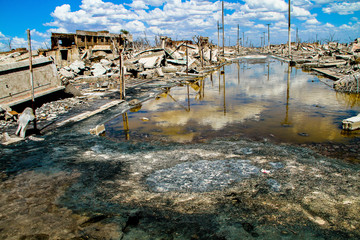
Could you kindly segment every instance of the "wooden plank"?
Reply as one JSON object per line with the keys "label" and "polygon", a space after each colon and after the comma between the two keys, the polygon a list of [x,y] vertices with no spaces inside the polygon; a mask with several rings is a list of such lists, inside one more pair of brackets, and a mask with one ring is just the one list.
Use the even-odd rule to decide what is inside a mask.
{"label": "wooden plank", "polygon": [[312,68],[312,70],[320,73],[332,79],[338,80],[339,79],[343,76],[344,75],[342,75],[338,73],[327,69],[319,68]]}

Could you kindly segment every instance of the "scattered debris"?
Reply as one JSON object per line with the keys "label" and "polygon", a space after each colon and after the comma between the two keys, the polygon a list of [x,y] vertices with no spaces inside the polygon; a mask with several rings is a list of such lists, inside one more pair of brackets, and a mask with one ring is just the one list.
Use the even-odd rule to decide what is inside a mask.
{"label": "scattered debris", "polygon": [[104,124],[100,124],[102,125],[98,125],[94,128],[89,130],[91,131],[90,132],[91,134],[99,136],[100,135],[106,131],[105,126]]}

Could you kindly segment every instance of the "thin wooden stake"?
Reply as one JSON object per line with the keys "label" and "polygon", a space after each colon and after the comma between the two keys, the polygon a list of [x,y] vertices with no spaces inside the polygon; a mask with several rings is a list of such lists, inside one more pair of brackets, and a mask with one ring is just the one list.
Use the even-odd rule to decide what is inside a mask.
{"label": "thin wooden stake", "polygon": [[32,103],[32,107],[33,113],[35,117],[33,123],[34,123],[34,127],[35,131],[37,129],[36,122],[35,102],[34,91],[34,85],[33,74],[32,57],[31,40],[31,38],[30,29],[27,29],[28,42],[29,54],[29,69],[30,77],[31,91]]}
{"label": "thin wooden stake", "polygon": [[225,56],[225,49],[224,51],[225,46],[225,42],[224,27],[224,1],[222,1],[222,43],[223,47],[222,52],[223,52],[223,56]]}
{"label": "thin wooden stake", "polygon": [[288,0],[288,48],[289,46],[288,53],[290,59],[291,56],[291,0]]}

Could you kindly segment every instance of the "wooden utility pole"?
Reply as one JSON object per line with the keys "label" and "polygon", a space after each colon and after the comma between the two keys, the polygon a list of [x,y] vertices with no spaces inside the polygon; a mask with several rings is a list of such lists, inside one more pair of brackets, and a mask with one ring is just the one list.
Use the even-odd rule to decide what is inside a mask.
{"label": "wooden utility pole", "polygon": [[269,28],[270,24],[266,24],[268,25],[268,51],[270,51],[270,33]]}
{"label": "wooden utility pole", "polygon": [[237,51],[239,55],[239,25],[238,23],[237,36]]}
{"label": "wooden utility pole", "polygon": [[185,44],[186,50],[186,73],[188,76],[188,70],[189,66],[188,61],[188,48],[187,44]]}
{"label": "wooden utility pole", "polygon": [[34,91],[34,83],[33,74],[32,57],[31,39],[30,29],[27,29],[28,42],[29,60],[29,67],[30,79],[31,91],[32,107],[33,113],[35,117],[33,121],[34,125],[34,129],[36,130],[37,129],[36,122],[35,102]]}
{"label": "wooden utility pole", "polygon": [[288,49],[289,47],[288,51],[289,59],[291,56],[291,12],[290,14],[291,10],[291,0],[288,0]]}
{"label": "wooden utility pole", "polygon": [[223,47],[222,53],[223,51],[223,56],[225,56],[224,51],[225,43],[224,28],[224,1],[222,1],[222,39],[223,37],[222,41],[223,39],[222,43]]}
{"label": "wooden utility pole", "polygon": [[120,46],[119,44],[119,68],[120,72],[119,81],[120,85],[119,87],[120,95],[120,99],[125,99],[126,94],[125,91],[125,80],[124,71],[123,62],[124,64],[123,55],[123,46]]}
{"label": "wooden utility pole", "polygon": [[219,21],[217,21],[218,36],[218,52],[220,52],[219,47],[220,49],[220,35],[219,31],[220,33],[220,28]]}

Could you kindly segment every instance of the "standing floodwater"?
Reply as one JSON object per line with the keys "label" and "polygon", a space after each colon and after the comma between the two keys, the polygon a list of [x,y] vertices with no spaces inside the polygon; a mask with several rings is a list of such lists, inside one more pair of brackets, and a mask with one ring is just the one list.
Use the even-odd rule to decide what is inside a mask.
{"label": "standing floodwater", "polygon": [[333,80],[320,79],[316,76],[270,58],[262,58],[260,59],[243,59],[216,71],[206,78],[177,87],[169,89],[156,100],[145,103],[140,110],[112,119],[106,125],[106,136],[119,140],[126,138],[135,140],[154,139],[168,141],[185,142],[218,137],[243,136],[260,139],[268,138],[278,142],[288,142],[292,143],[333,141],[342,142],[352,136],[357,136],[360,132],[356,130],[350,134],[341,131],[341,120],[356,115],[360,110],[360,100],[357,95],[337,93],[332,89]]}

